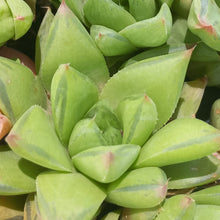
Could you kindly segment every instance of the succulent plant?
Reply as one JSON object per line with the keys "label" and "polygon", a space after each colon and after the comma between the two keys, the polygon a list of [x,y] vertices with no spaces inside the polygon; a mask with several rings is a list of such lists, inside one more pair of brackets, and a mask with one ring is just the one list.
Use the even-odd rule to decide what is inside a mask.
{"label": "succulent plant", "polygon": [[[178,219],[182,220],[209,219],[218,220],[220,215],[220,198],[219,194],[220,166],[219,96],[206,95],[214,88],[219,92],[220,79],[218,71],[220,66],[219,53],[219,38],[220,2],[212,0],[144,0],[140,1],[126,0],[68,0],[64,1],[52,0],[53,5],[52,9],[48,8],[37,32],[36,41],[35,59],[31,66],[36,65],[36,71],[31,71],[23,60],[23,55],[5,47],[0,50],[0,108],[0,219],[85,220],[169,220]],[[10,39],[19,39],[29,28],[33,18],[31,10],[24,1],[5,0],[0,3],[2,10],[0,17],[0,41],[1,45]],[[36,15],[40,9],[35,1],[28,1]],[[207,109],[208,114],[206,119],[202,115]],[[212,98],[208,107],[203,104]]]}

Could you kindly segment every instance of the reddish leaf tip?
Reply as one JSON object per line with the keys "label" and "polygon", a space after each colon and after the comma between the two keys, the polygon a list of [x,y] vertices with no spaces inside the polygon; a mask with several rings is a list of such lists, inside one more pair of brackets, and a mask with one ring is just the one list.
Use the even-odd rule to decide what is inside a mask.
{"label": "reddish leaf tip", "polygon": [[24,21],[25,19],[25,17],[23,16],[17,15],[15,18],[15,20],[19,20]]}
{"label": "reddish leaf tip", "polygon": [[219,115],[220,113],[220,109],[216,109],[215,113]]}
{"label": "reddish leaf tip", "polygon": [[65,68],[65,70],[69,70],[70,63],[66,63],[68,64],[64,64]]}
{"label": "reddish leaf tip", "polygon": [[109,168],[114,160],[114,154],[110,151],[106,153],[103,155],[103,160],[106,168]]}
{"label": "reddish leaf tip", "polygon": [[181,202],[180,207],[181,205],[181,208],[185,209],[189,207],[190,205],[194,200],[191,198],[187,196],[185,196]]}
{"label": "reddish leaf tip", "polygon": [[65,1],[66,0],[62,0],[62,1],[58,9],[57,13],[62,14],[67,14],[70,10],[67,5]]}
{"label": "reddish leaf tip", "polygon": [[100,32],[98,36],[99,40],[100,39],[103,37],[101,36],[105,36]]}
{"label": "reddish leaf tip", "polygon": [[18,147],[17,142],[19,139],[18,135],[11,133],[6,137],[5,141],[9,144],[10,147],[17,147],[17,145]]}
{"label": "reddish leaf tip", "polygon": [[150,100],[146,93],[145,92],[144,99],[146,101],[150,101]]}
{"label": "reddish leaf tip", "polygon": [[217,34],[213,26],[207,22],[199,16],[197,16],[199,22],[195,27],[198,29],[202,29],[206,31],[210,34],[216,36],[217,36]]}

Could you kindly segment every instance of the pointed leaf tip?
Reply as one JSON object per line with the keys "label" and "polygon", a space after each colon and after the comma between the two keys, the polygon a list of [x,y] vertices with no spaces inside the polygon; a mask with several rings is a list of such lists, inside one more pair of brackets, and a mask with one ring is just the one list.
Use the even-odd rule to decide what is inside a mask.
{"label": "pointed leaf tip", "polygon": [[185,54],[186,58],[191,57],[192,54],[197,45],[196,43],[195,45],[194,45],[190,48],[186,50]]}
{"label": "pointed leaf tip", "polygon": [[58,9],[57,13],[61,14],[65,14],[70,11],[72,12],[67,5],[65,1],[66,0],[62,0],[62,1]]}

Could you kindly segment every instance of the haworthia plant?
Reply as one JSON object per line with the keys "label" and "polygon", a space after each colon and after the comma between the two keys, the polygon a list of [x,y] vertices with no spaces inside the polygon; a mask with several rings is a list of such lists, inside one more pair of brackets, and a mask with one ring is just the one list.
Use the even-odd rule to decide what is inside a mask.
{"label": "haworthia plant", "polygon": [[152,18],[137,22],[134,24],[128,26],[119,32],[119,34],[120,34],[129,40],[134,46],[139,47],[154,47],[159,46],[165,43],[167,40],[171,31],[172,25],[172,16],[169,8],[167,4],[163,4],[160,10],[156,16]]}
{"label": "haworthia plant", "polygon": [[151,134],[155,127],[157,120],[157,110],[155,105],[151,98],[146,95],[148,94],[141,94],[134,96],[130,96],[121,101],[118,106],[116,111],[119,119],[120,120],[122,125],[123,125],[123,138],[122,143],[127,144],[136,144],[142,146],[147,140]]}
{"label": "haworthia plant", "polygon": [[84,11],[86,19],[92,24],[97,25],[102,25],[112,29],[116,31],[120,31],[121,30],[127,26],[136,22],[135,18],[128,12],[120,6],[111,0],[99,1],[101,0],[87,0],[87,1],[84,6]]}
{"label": "haworthia plant", "polygon": [[115,31],[109,28],[99,25],[92,25],[90,29],[90,34],[91,36],[94,40],[97,46],[105,56],[115,56],[127,54],[131,53],[137,50],[135,46],[124,37]]}
{"label": "haworthia plant", "polygon": [[[108,103],[115,109],[118,105],[121,100],[128,96],[142,93],[146,93],[154,102],[157,108],[158,116],[158,121],[156,127],[158,129],[166,123],[171,116],[175,108],[180,95],[181,90],[185,76],[186,71],[191,54],[192,50],[190,49],[166,55],[154,57],[152,58],[143,60],[132,65],[127,66],[114,75],[106,84],[101,94],[100,98]],[[160,73],[163,71],[163,74]]]}
{"label": "haworthia plant", "polygon": [[38,106],[33,106],[25,112],[22,116],[16,123],[10,132],[6,139],[6,141],[14,152],[19,155],[33,162],[50,169],[72,172],[74,168],[67,152],[60,142],[55,132],[54,127],[48,113]]}
{"label": "haworthia plant", "polygon": [[99,207],[107,195],[97,186],[88,179],[79,173],[71,173],[47,172],[40,174],[37,178],[37,201],[40,213],[42,219],[47,220],[73,219],[90,220],[93,218]]}
{"label": "haworthia plant", "polygon": [[33,105],[36,104],[40,105],[45,108],[46,106],[46,95],[40,81],[38,77],[35,77],[29,69],[23,65],[17,62],[10,60],[6,58],[0,57],[0,111],[9,118],[13,125],[23,113],[29,108]]}
{"label": "haworthia plant", "polygon": [[198,119],[194,118],[180,118],[182,119],[177,119],[169,123],[159,131],[144,145],[136,162],[135,167],[156,166],[162,166],[174,164],[184,162],[201,158],[210,154],[220,149],[220,132],[216,129],[208,124]]}
{"label": "haworthia plant", "polygon": [[0,162],[1,160],[0,167],[1,178],[0,181],[0,195],[15,195],[24,194],[36,191],[35,179],[44,169],[41,167],[22,158],[16,154],[12,151],[10,149],[7,145],[0,145]]}
{"label": "haworthia plant", "polygon": [[79,72],[67,64],[62,64],[58,68],[53,77],[51,85],[51,99],[52,113],[57,134],[64,145],[68,145],[70,136],[73,129],[75,125],[79,120],[83,118],[84,114],[97,102],[98,98],[98,90],[95,84],[85,75]]}
{"label": "haworthia plant", "polygon": [[202,39],[202,41],[212,48],[219,51],[220,49],[220,26],[218,20],[220,16],[220,10],[218,6],[214,0],[193,0],[190,10],[190,11],[188,19],[188,26],[191,31]]}
{"label": "haworthia plant", "polygon": [[85,74],[91,78],[97,85],[101,89],[108,78],[108,70],[103,56],[97,48],[95,44],[84,27],[73,13],[67,6],[64,1],[63,1],[53,19],[51,15],[47,15],[39,30],[39,39],[36,46],[38,53],[36,53],[36,61],[39,65],[40,62],[39,70],[39,74],[41,78],[46,89],[50,92],[50,84],[53,76],[59,65],[64,63],[68,63],[77,70]]}
{"label": "haworthia plant", "polygon": [[112,182],[119,178],[133,163],[136,159],[140,151],[140,147],[136,145],[128,145],[124,144],[126,145],[105,146],[93,147],[92,149],[86,150],[76,155],[72,158],[74,166],[81,172],[93,179],[99,182],[107,183]]}
{"label": "haworthia plant", "polygon": [[166,174],[169,179],[168,188],[171,189],[179,189],[195,187],[213,182],[218,179],[219,179],[220,175],[220,163],[218,159],[213,156],[209,156],[200,159],[173,165],[162,167],[163,170]]}
{"label": "haworthia plant", "polygon": [[107,201],[124,207],[137,209],[144,208],[149,208],[154,207],[160,204],[164,199],[166,195],[167,189],[167,179],[165,174],[160,168],[154,167],[145,167],[147,168],[142,168],[126,172],[124,175],[114,182],[110,183],[108,187]]}
{"label": "haworthia plant", "polygon": [[194,216],[196,211],[196,206],[195,202],[190,196],[184,195],[176,195],[171,198],[167,199],[161,209],[158,216],[154,219],[157,220],[171,220],[175,219],[188,220],[194,220]]}

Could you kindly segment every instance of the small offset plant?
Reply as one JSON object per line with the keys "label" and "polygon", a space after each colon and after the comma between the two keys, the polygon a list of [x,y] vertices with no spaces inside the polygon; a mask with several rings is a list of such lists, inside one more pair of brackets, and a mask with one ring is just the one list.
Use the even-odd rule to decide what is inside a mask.
{"label": "small offset plant", "polygon": [[[53,0],[53,12],[48,8],[38,30],[35,45],[35,74],[26,66],[21,58],[11,56],[0,57],[0,219],[49,220],[191,220],[220,220],[220,156],[218,152],[220,148],[220,95],[216,95],[209,107],[203,105],[204,101],[213,96],[206,92],[215,89],[219,92],[220,79],[219,75],[220,61],[219,56],[220,46],[220,1],[208,0],[195,0],[191,1],[173,0],[69,0],[63,1]],[[9,39],[19,39],[30,27],[34,16],[28,4],[35,5],[36,1],[5,1],[0,2],[0,32],[0,45],[11,45]],[[209,111],[205,119],[199,112]],[[36,17],[39,10],[46,10],[36,7]]]}

